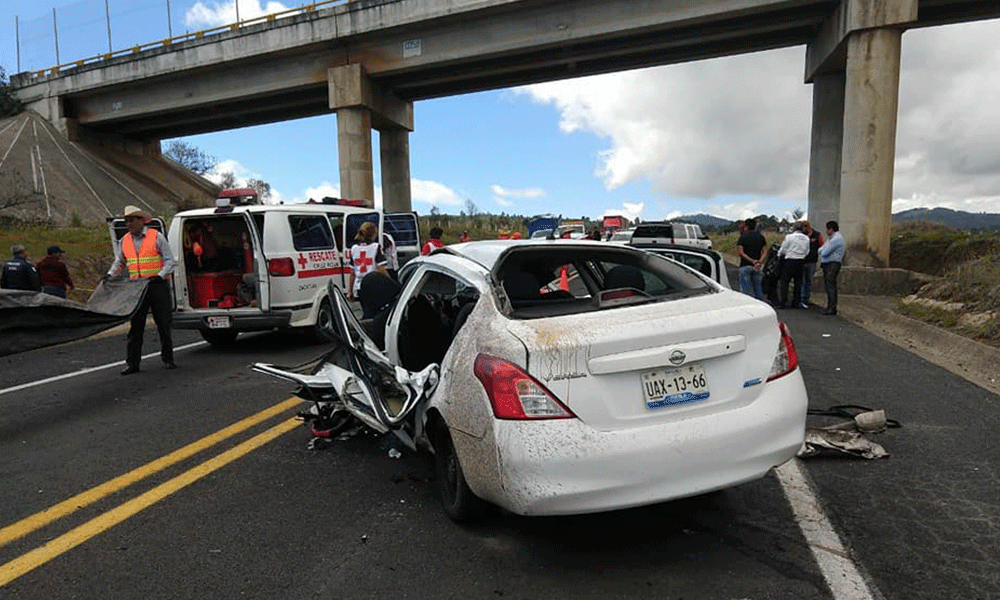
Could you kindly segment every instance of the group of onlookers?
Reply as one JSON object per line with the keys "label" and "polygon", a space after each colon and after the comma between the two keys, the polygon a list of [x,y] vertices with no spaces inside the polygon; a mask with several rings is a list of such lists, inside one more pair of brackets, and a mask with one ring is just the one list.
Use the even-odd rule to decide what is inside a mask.
{"label": "group of onlookers", "polygon": [[[737,245],[737,253],[740,259],[739,272],[740,291],[761,300],[772,302],[776,308],[809,308],[812,282],[818,260],[821,266],[827,301],[823,315],[837,315],[837,279],[844,256],[844,244],[837,221],[827,221],[826,226],[827,240],[806,221],[800,221],[793,224],[792,229],[780,245],[774,244],[768,252],[766,238],[757,228],[756,220],[751,218],[738,223],[741,233]],[[776,294],[765,294],[764,276],[769,276],[771,285],[777,285]],[[790,282],[793,289],[791,298],[787,295]],[[765,269],[765,265],[775,265],[773,269]],[[769,260],[769,252],[774,254]]]}
{"label": "group of onlookers", "polygon": [[74,289],[74,284],[67,267],[62,261],[63,250],[57,245],[48,246],[46,257],[34,264],[27,257],[27,252],[25,246],[15,243],[11,248],[12,258],[3,264],[3,270],[0,276],[0,288],[17,290],[38,291],[65,298],[68,289]]}

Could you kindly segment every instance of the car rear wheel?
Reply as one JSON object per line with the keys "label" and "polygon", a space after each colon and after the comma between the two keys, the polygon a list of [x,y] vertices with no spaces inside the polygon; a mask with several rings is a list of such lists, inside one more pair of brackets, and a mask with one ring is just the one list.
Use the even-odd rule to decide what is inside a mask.
{"label": "car rear wheel", "polygon": [[478,519],[484,514],[487,503],[475,495],[467,485],[461,465],[454,448],[449,430],[440,420],[436,429],[435,443],[434,447],[437,484],[440,499],[445,512],[453,520],[457,522],[464,522]]}
{"label": "car rear wheel", "polygon": [[312,331],[312,336],[317,342],[326,343],[336,340],[336,335],[333,308],[330,299],[326,299],[321,302],[317,315],[316,323]]}
{"label": "car rear wheel", "polygon": [[237,338],[239,332],[229,329],[218,329],[214,330],[211,329],[207,330],[199,330],[199,332],[205,341],[214,346],[227,346],[233,344]]}

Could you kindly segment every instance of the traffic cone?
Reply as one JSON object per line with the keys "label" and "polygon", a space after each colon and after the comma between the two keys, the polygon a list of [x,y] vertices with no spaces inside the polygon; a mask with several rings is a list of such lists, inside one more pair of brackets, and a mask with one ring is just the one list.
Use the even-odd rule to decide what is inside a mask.
{"label": "traffic cone", "polygon": [[560,289],[564,291],[569,292],[568,279],[568,265],[563,265],[561,269],[560,281],[559,285]]}

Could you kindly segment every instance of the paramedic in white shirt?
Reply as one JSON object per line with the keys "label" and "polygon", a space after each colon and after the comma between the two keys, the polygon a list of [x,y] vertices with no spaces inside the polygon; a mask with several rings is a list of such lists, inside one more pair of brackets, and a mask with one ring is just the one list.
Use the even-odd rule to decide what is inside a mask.
{"label": "paramedic in white shirt", "polygon": [[[801,222],[796,222],[792,227],[792,232],[788,234],[779,249],[778,255],[782,260],[781,274],[778,286],[779,308],[807,308],[802,299],[802,280],[804,260],[810,249],[810,239],[803,231],[803,226]],[[793,291],[793,299],[789,303],[788,294],[788,285],[790,279],[794,282]]]}
{"label": "paramedic in white shirt", "polygon": [[387,277],[386,268],[386,260],[379,243],[376,241],[378,237],[377,228],[374,223],[366,222],[359,229],[349,250],[349,254],[352,270],[350,277],[349,298],[352,302],[358,297],[361,281],[368,272],[378,271]]}

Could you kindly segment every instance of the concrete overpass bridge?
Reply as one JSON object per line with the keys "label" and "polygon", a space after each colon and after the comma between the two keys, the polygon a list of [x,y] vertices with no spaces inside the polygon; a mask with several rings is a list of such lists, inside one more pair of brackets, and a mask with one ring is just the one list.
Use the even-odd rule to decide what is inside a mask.
{"label": "concrete overpass bridge", "polygon": [[809,213],[814,222],[839,219],[853,265],[888,266],[901,34],[905,29],[1000,16],[1000,2],[987,0],[364,0],[298,9],[287,16],[229,27],[217,33],[170,41],[137,52],[10,77],[19,97],[72,139],[135,153],[158,154],[161,139],[336,112],[341,188],[344,197],[374,199],[371,129],[380,133],[383,198],[388,210],[410,208],[408,133],[414,129],[412,103],[422,99],[805,44],[804,81],[814,85],[812,148],[810,160]]}

